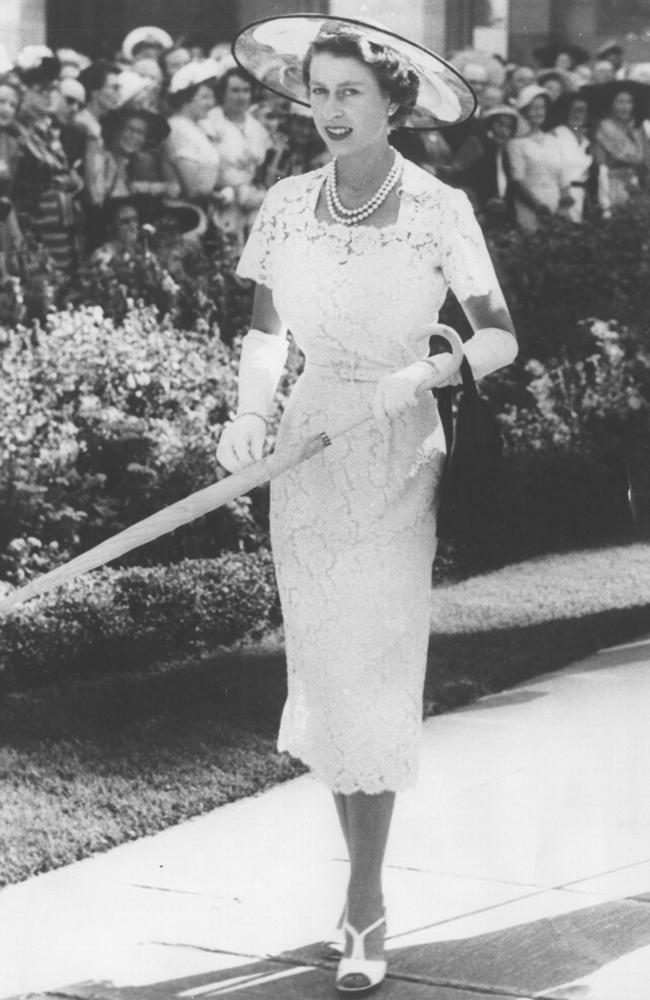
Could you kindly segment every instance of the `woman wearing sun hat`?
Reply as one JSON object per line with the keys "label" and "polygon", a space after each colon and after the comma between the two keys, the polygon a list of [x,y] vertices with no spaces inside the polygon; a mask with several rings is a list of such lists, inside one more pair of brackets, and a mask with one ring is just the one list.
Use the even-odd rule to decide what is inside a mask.
{"label": "woman wearing sun hat", "polygon": [[200,62],[190,62],[175,73],[171,80],[168,95],[168,103],[173,112],[169,120],[170,134],[163,146],[163,168],[167,177],[179,181],[183,197],[207,207],[211,201],[219,175],[220,159],[217,149],[200,125],[215,104],[215,87],[219,71],[218,63],[207,59]]}
{"label": "woman wearing sun hat", "polygon": [[531,84],[520,93],[516,107],[528,125],[528,131],[525,135],[514,138],[508,143],[507,149],[511,171],[511,187],[517,224],[523,232],[530,233],[535,232],[542,221],[557,213],[566,194],[562,164],[561,147],[556,137],[545,130],[552,101],[546,90],[537,84]]}
{"label": "woman wearing sun hat", "polygon": [[[326,167],[281,180],[268,192],[240,261],[238,273],[257,282],[252,328],[242,341],[238,412],[221,436],[217,458],[232,471],[262,457],[269,409],[285,361],[287,327],[306,356],[305,370],[293,390],[280,427],[276,451],[282,455],[334,422],[372,412],[377,417],[273,483],[271,502],[272,542],[285,623],[289,690],[280,728],[279,747],[304,761],[332,792],[350,858],[350,875],[342,923],[346,933],[335,985],[342,995],[363,994],[376,987],[385,976],[382,865],[396,792],[415,784],[421,736],[422,694],[430,621],[431,567],[436,544],[434,497],[443,462],[435,402],[427,389],[457,379],[458,354],[427,358],[429,333],[451,285],[475,330],[464,351],[478,377],[512,361],[517,350],[510,319],[480,231],[466,197],[404,159],[388,145],[389,131],[401,125],[425,130],[464,120],[474,111],[475,97],[460,75],[437,56],[383,28],[350,19],[295,14],[249,26],[235,41],[234,54],[244,69],[276,94],[311,106],[315,125],[333,158]],[[448,328],[435,327],[459,349],[456,333]]]}

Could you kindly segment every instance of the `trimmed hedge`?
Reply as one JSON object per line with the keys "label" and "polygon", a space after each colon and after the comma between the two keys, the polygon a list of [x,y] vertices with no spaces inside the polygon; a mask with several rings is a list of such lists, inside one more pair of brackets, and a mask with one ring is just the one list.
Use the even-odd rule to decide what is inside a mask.
{"label": "trimmed hedge", "polygon": [[35,687],[51,682],[141,669],[182,652],[208,650],[220,645],[230,645],[250,634],[256,634],[278,619],[278,606],[272,559],[267,551],[252,553],[227,554],[212,560],[187,560],[168,566],[109,569],[79,579],[50,595],[19,607],[3,618],[0,624],[0,683],[5,691]]}

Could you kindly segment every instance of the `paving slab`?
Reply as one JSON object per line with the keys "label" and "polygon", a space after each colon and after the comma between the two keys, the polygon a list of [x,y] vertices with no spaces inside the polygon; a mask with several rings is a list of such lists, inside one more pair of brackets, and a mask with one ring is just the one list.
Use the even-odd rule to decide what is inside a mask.
{"label": "paving slab", "polygon": [[[390,975],[381,995],[391,1000],[472,1000],[543,997],[555,1000],[648,1000],[650,976],[650,797],[645,793],[650,762],[646,707],[650,700],[650,648],[634,646],[594,658],[425,723],[422,775],[416,789],[399,797],[386,866]],[[325,967],[317,947],[339,915],[348,869],[331,799],[309,775],[253,798],[234,803],[179,826],[0,892],[0,998],[28,994],[61,994],[85,1000],[154,1000],[231,995],[263,1000],[332,997],[333,966]]]}
{"label": "paving slab", "polygon": [[[517,995],[536,996],[557,990],[563,984],[579,981],[586,985],[592,976],[601,974],[606,967],[638,951],[645,954],[646,989],[650,976],[650,906],[629,901],[603,900],[596,902],[593,897],[555,891],[500,906],[476,915],[418,930],[391,940],[389,962],[394,975],[417,973],[422,978],[426,969],[431,980],[446,981],[468,989],[491,989]],[[617,994],[608,1000],[629,1000],[625,994]]]}

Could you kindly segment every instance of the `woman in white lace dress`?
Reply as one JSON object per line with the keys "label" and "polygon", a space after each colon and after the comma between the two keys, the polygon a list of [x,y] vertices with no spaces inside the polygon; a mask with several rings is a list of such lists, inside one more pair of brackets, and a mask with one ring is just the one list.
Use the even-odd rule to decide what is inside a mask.
{"label": "woman in white lace dress", "polygon": [[[242,343],[238,414],[222,435],[218,456],[224,466],[234,470],[262,456],[267,415],[286,354],[287,327],[306,357],[305,371],[295,386],[281,424],[276,450],[281,452],[346,418],[374,411],[376,420],[336,440],[330,448],[276,480],[272,488],[272,541],[285,623],[289,689],[278,746],[304,761],[332,791],[351,861],[337,989],[346,994],[367,992],[384,978],[382,867],[395,793],[415,784],[421,736],[422,695],[431,612],[431,568],[436,546],[435,495],[443,459],[436,407],[428,388],[459,378],[447,355],[427,360],[429,332],[422,325],[435,321],[449,286],[457,293],[476,332],[464,348],[477,377],[513,360],[517,350],[512,325],[480,231],[466,197],[397,155],[388,142],[389,128],[406,120],[421,127],[462,119],[473,112],[473,95],[462,79],[436,57],[377,28],[339,19],[299,16],[268,21],[245,32],[234,49],[239,59],[269,86],[298,100],[301,67],[316,126],[335,160],[323,168],[280,181],[269,191],[241,259],[238,273],[257,282],[252,328]],[[280,52],[289,69],[271,79],[255,61],[258,50]],[[296,21],[295,33],[287,37],[287,23]]]}

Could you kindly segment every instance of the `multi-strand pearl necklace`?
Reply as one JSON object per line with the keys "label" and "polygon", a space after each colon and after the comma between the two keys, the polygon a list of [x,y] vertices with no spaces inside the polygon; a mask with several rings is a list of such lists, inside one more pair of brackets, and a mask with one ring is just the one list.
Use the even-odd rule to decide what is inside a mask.
{"label": "multi-strand pearl necklace", "polygon": [[392,166],[383,183],[373,196],[362,205],[355,209],[348,209],[342,204],[338,193],[336,173],[336,161],[334,160],[326,177],[325,188],[326,202],[331,216],[338,222],[350,226],[360,223],[371,215],[381,206],[397,183],[401,173],[401,158],[396,155]]}

